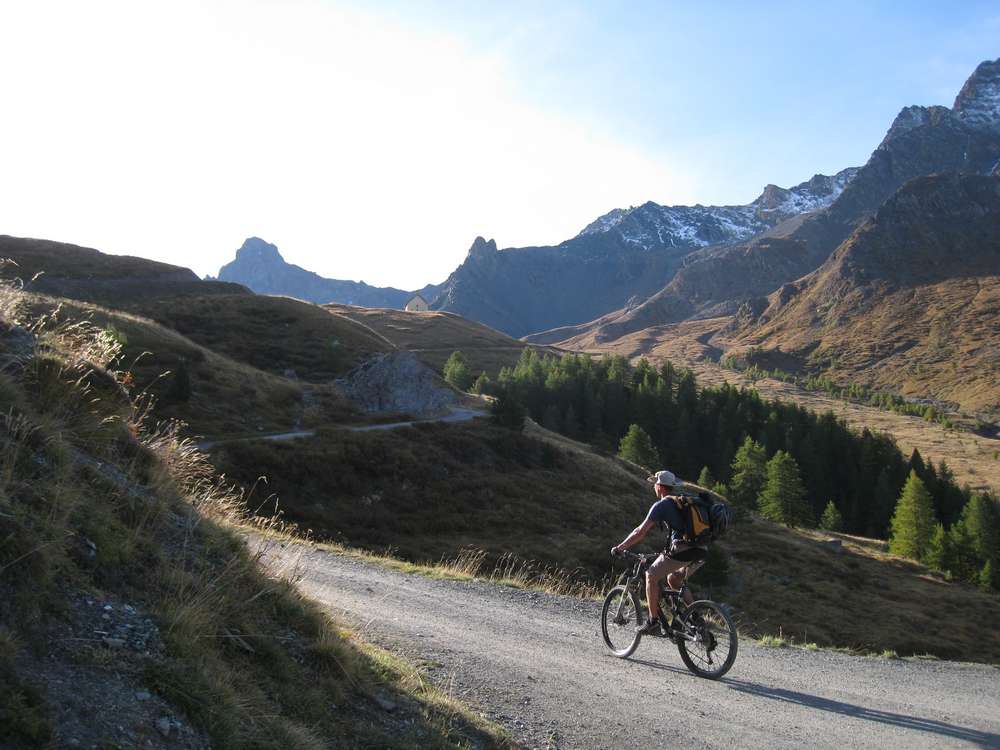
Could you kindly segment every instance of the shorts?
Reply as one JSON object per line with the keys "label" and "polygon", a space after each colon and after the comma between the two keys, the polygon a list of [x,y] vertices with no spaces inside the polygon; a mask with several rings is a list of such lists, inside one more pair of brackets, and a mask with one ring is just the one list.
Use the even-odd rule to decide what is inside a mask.
{"label": "shorts", "polygon": [[647,572],[655,578],[660,578],[691,563],[707,559],[707,549],[700,547],[687,547],[680,550],[664,553],[657,557]]}
{"label": "shorts", "polygon": [[677,561],[689,563],[704,560],[708,557],[708,552],[706,548],[693,546],[682,550],[667,552],[669,558]]}

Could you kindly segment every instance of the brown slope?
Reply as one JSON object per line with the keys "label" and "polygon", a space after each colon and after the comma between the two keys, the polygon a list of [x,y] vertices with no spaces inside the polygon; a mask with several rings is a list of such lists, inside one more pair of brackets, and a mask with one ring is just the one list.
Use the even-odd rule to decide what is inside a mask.
{"label": "brown slope", "polygon": [[[937,172],[992,173],[1000,160],[1000,113],[993,108],[996,88],[993,81],[1000,67],[1000,60],[981,64],[966,83],[952,110],[945,107],[907,107],[898,115],[882,143],[831,207],[802,220],[794,229],[772,233],[744,243],[692,253],[666,287],[640,305],[594,322],[593,339],[604,343],[646,327],[734,312],[743,301],[765,294],[817,268],[852,230],[905,182],[916,177]],[[970,107],[976,110],[977,117],[968,117]]]}
{"label": "brown slope", "polygon": [[965,175],[936,175],[909,182],[857,231],[814,273],[771,294],[763,316],[743,326],[734,343],[742,347],[756,346],[790,355],[806,369],[825,368],[836,380],[858,382],[903,393],[954,402],[964,409],[1000,414],[1000,314],[1000,178]]}
{"label": "brown slope", "polygon": [[[466,355],[473,372],[485,371],[493,378],[500,368],[516,364],[526,344],[484,324],[464,318],[454,313],[438,311],[415,312],[387,309],[377,309],[335,304],[322,306],[333,313],[364,325],[397,348],[414,352],[425,364],[439,371],[452,353],[458,349]],[[558,350],[550,347],[531,347],[558,354]]]}

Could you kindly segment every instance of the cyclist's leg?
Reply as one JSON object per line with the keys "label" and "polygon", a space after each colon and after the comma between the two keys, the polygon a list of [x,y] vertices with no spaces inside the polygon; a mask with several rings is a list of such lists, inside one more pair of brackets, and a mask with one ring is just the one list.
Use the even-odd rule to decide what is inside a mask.
{"label": "cyclist's leg", "polygon": [[[677,563],[678,567],[667,576],[667,583],[673,590],[681,590],[687,577],[689,564],[704,559],[707,555],[707,550],[699,547],[687,547],[679,546],[671,550],[669,554],[671,559]],[[686,605],[690,605],[694,600],[690,590],[684,590],[683,599]]]}
{"label": "cyclist's leg", "polygon": [[685,563],[676,561],[665,555],[661,554],[646,572],[646,592],[649,615],[651,620],[659,617],[659,584],[662,580],[667,579],[677,570],[685,565]]}

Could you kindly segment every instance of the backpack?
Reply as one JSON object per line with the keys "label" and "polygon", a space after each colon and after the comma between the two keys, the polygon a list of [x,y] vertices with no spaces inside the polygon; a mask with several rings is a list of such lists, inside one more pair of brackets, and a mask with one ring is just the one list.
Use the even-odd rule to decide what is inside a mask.
{"label": "backpack", "polygon": [[709,493],[702,491],[695,497],[682,496],[678,504],[686,523],[687,528],[683,536],[684,540],[690,544],[701,545],[716,541],[726,533],[733,520],[733,512],[731,506],[724,502],[713,499]]}

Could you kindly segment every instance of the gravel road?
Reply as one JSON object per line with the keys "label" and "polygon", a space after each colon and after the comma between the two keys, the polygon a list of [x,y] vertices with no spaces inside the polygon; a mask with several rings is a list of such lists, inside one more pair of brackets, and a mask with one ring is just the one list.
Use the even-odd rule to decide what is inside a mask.
{"label": "gravel road", "polygon": [[743,641],[734,668],[719,682],[696,678],[685,669],[673,644],[661,639],[644,639],[630,660],[611,657],[600,636],[600,604],[477,582],[440,581],[402,573],[304,546],[272,545],[266,555],[271,564],[298,570],[302,588],[337,616],[362,631],[367,639],[397,651],[428,668],[431,679],[505,726],[528,748],[854,748],[1000,747],[1000,668],[940,661],[910,661],[857,657],[830,652],[767,648]]}

